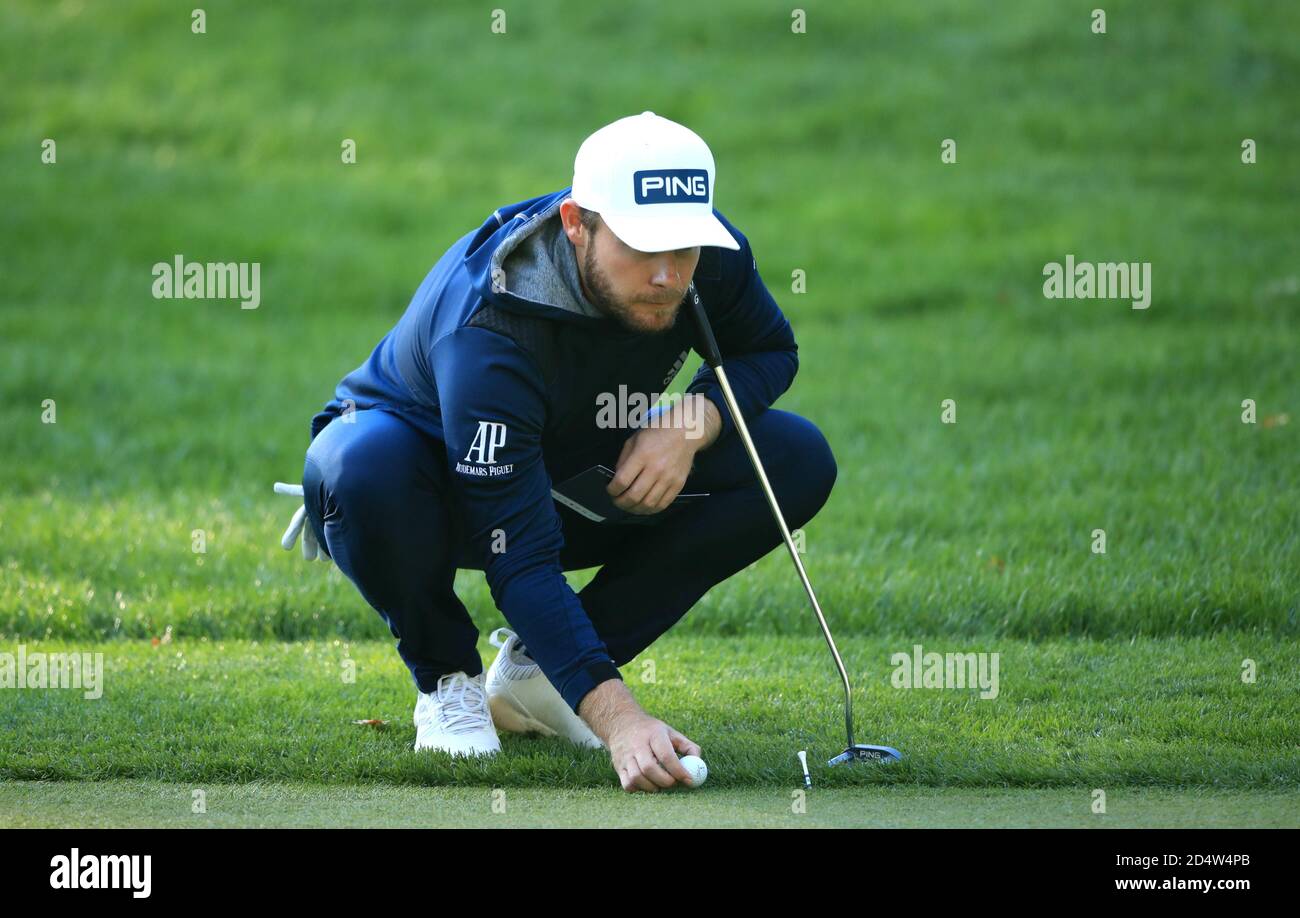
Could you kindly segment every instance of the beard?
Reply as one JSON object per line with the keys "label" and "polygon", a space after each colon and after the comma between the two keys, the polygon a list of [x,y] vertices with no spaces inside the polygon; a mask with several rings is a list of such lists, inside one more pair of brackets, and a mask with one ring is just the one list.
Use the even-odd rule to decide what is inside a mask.
{"label": "beard", "polygon": [[588,246],[583,263],[587,293],[592,305],[605,316],[614,321],[622,328],[633,333],[651,335],[662,335],[672,330],[675,325],[684,293],[672,302],[659,301],[666,308],[664,312],[652,315],[638,309],[618,296],[609,279],[600,268],[594,256],[594,246]]}

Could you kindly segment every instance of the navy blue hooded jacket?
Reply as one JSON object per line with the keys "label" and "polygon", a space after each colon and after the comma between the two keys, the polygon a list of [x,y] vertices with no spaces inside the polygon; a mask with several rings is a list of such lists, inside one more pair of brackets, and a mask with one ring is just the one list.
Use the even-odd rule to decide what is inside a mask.
{"label": "navy blue hooded jacket", "polygon": [[[561,568],[562,527],[550,486],[591,466],[590,455],[603,448],[616,457],[629,430],[598,425],[598,395],[626,391],[654,397],[667,388],[695,345],[695,331],[684,306],[673,329],[658,336],[633,333],[605,317],[556,278],[576,278],[576,258],[567,237],[558,239],[559,209],[570,188],[500,208],[446,252],[422,282],[401,320],[380,342],[366,362],[342,380],[332,401],[312,420],[312,438],[343,410],[380,408],[397,414],[443,443],[475,558],[480,561],[494,600],[542,670],[573,710],[596,684],[620,675]],[[703,247],[693,280],[712,324],[738,404],[747,419],[766,409],[790,386],[797,369],[797,347],[789,324],[760,278],[747,240],[715,210],[741,249]],[[718,409],[722,424],[719,441],[736,433],[712,369],[702,364],[686,391],[705,394]],[[496,530],[504,531],[507,551],[494,553],[491,544]]]}

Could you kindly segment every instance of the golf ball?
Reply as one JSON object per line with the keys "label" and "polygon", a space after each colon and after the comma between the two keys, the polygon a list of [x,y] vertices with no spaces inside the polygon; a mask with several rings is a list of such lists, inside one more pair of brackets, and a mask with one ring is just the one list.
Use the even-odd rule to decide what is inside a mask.
{"label": "golf ball", "polygon": [[700,757],[692,755],[688,755],[680,758],[681,764],[690,775],[691,779],[690,787],[697,787],[701,785],[707,780],[708,770],[706,763]]}

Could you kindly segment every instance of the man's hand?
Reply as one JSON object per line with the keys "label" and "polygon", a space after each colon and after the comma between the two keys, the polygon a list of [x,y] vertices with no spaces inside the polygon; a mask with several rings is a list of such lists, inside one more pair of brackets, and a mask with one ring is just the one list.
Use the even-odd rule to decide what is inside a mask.
{"label": "man's hand", "polygon": [[721,430],[721,418],[715,405],[702,394],[689,394],[670,406],[652,408],[646,415],[646,426],[638,430],[625,441],[616,465],[616,474],[606,488],[615,505],[626,512],[642,515],[658,513],[668,507],[680,492],[690,474],[695,454],[711,445]]}
{"label": "man's hand", "polygon": [[584,697],[579,706],[579,714],[605,743],[624,790],[629,793],[640,791],[653,793],[680,783],[691,786],[690,775],[680,763],[679,755],[702,755],[699,746],[671,727],[644,712],[621,680],[611,679],[601,683]]}

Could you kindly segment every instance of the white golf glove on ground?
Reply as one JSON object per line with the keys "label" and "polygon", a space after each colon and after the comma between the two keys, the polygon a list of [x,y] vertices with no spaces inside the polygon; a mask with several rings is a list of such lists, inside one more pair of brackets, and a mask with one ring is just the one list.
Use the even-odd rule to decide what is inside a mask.
{"label": "white golf glove on ground", "polygon": [[[312,527],[306,525],[306,509],[304,504],[298,508],[293,517],[281,540],[281,547],[290,552],[301,533],[302,539],[303,558],[308,561],[319,560],[329,563],[331,559],[327,552],[321,549]],[[274,493],[295,496],[301,498],[304,492],[302,485],[279,482],[274,482]]]}

